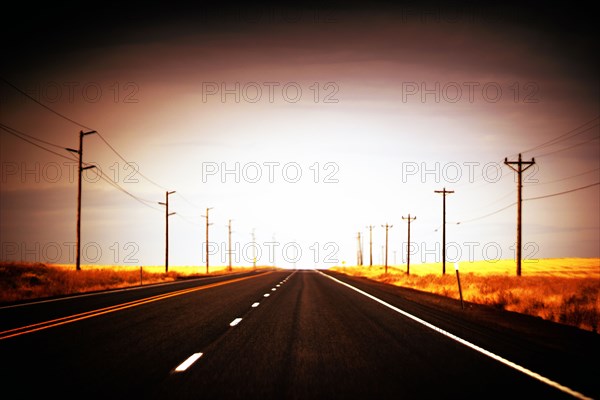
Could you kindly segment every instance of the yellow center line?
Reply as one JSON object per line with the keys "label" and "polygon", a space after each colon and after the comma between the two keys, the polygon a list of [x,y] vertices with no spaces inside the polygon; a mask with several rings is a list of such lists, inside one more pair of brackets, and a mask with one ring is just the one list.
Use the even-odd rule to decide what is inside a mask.
{"label": "yellow center line", "polygon": [[146,298],[115,305],[55,319],[42,322],[8,330],[0,332],[0,340],[18,336],[70,323],[110,313],[169,298],[198,291],[216,287],[249,279],[270,274],[273,271],[270,271],[262,274],[228,280],[201,286],[153,296]]}

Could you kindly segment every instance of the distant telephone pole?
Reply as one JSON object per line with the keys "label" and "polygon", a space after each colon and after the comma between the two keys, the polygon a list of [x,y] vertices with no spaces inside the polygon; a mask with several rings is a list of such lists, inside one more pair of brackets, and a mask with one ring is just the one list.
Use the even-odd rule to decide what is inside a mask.
{"label": "distant telephone pole", "polygon": [[362,247],[361,238],[361,234],[362,233],[358,232],[357,237],[357,242],[358,240],[357,246],[358,244],[357,255],[357,264],[358,266],[362,266],[363,262]]}
{"label": "distant telephone pole", "polygon": [[232,258],[231,251],[232,253],[231,244],[231,220],[232,222],[231,218],[228,223],[228,244],[229,242],[228,250],[229,262],[228,267],[228,271],[232,271]]}
{"label": "distant telephone pole", "polygon": [[253,229],[252,232],[253,251],[253,269],[256,269],[256,244],[255,233],[255,229]]}
{"label": "distant telephone pole", "polygon": [[385,227],[385,272],[387,275],[388,269],[388,230],[394,226],[392,225],[385,224],[387,225],[382,225],[382,227]]}
{"label": "distant telephone pole", "polygon": [[372,239],[372,230],[374,226],[370,225],[368,226],[369,230],[369,256],[370,254],[369,262],[369,266],[372,267],[373,263],[373,258]]}
{"label": "distant telephone pole", "polygon": [[[276,266],[276,254],[273,246],[273,251],[272,255],[273,259],[272,258],[273,268],[277,267]],[[277,242],[276,241],[276,237],[274,232],[272,236],[272,242],[274,246]]]}
{"label": "distant telephone pole", "polygon": [[206,274],[210,273],[209,272],[209,225],[212,225],[212,223],[209,223],[209,212],[212,208],[211,206],[210,208],[206,208],[206,215],[202,216],[206,219],[206,241],[205,245],[206,257]]}
{"label": "distant telephone pole", "polygon": [[[520,152],[518,156],[518,161],[509,161],[506,157],[504,163],[507,165],[518,174],[517,197],[517,247],[516,252],[517,276],[521,276],[522,268],[521,270],[522,246],[522,173],[535,164],[535,159],[533,158],[529,161],[522,161],[522,156]],[[515,164],[517,168],[513,167]],[[527,166],[524,169],[523,166]]]}
{"label": "distant telephone pole", "polygon": [[408,222],[408,234],[407,255],[407,275],[411,274],[410,273],[410,247],[411,241],[410,236],[411,228],[410,230],[411,221],[412,221],[416,220],[416,216],[411,218],[410,213],[409,213],[407,218],[403,217],[402,218],[403,220],[407,220]]}
{"label": "distant telephone pole", "polygon": [[165,203],[161,202],[158,203],[165,206],[165,273],[168,273],[169,257],[169,217],[176,214],[175,212],[169,213],[169,195],[176,193],[175,191],[166,191],[165,199]]}
{"label": "distant telephone pole", "polygon": [[445,274],[446,268],[446,195],[449,194],[454,193],[454,191],[448,191],[444,188],[442,191],[436,190],[435,193],[439,193],[443,194],[443,235],[442,242],[443,240],[442,249],[442,258],[443,270],[443,274]]}
{"label": "distant telephone pole", "polygon": [[82,166],[83,162],[82,160],[83,154],[83,137],[87,135],[97,133],[96,131],[92,131],[86,132],[80,131],[79,140],[79,150],[68,148],[65,150],[78,154],[79,158],[78,183],[78,194],[77,217],[76,234],[77,238],[76,249],[76,269],[77,271],[81,270],[80,265],[80,257],[81,253],[80,248],[81,224],[81,207],[82,185],[82,171],[88,169],[96,167],[94,166],[88,166],[84,167]]}

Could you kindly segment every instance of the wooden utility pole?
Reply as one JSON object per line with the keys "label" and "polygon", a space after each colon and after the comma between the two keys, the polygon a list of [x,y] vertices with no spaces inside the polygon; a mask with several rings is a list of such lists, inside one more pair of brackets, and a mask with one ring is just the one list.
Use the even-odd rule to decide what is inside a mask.
{"label": "wooden utility pole", "polygon": [[229,259],[228,270],[231,271],[232,271],[232,261],[231,250],[232,252],[231,245],[231,218],[228,223],[228,244],[229,242],[228,251]]}
{"label": "wooden utility pole", "polygon": [[174,194],[176,191],[166,191],[165,202],[159,202],[159,204],[165,206],[165,273],[168,273],[169,257],[169,226],[168,222],[171,215],[175,215],[175,212],[169,213],[169,195]]}
{"label": "wooden utility pole", "polygon": [[256,244],[255,233],[255,229],[253,229],[252,232],[253,251],[253,269],[256,269]]}
{"label": "wooden utility pole", "polygon": [[374,226],[370,225],[369,227],[368,225],[369,231],[369,252],[370,256],[369,261],[369,266],[372,267],[373,263],[373,258],[372,239],[372,230]]}
{"label": "wooden utility pole", "polygon": [[407,275],[411,274],[410,273],[410,248],[411,240],[410,236],[411,228],[410,230],[411,221],[412,221],[416,220],[416,216],[411,218],[410,214],[409,213],[407,218],[403,217],[402,218],[403,220],[407,220],[408,222],[408,234],[407,255]]}
{"label": "wooden utility pole", "polygon": [[[277,267],[276,266],[276,254],[273,246],[273,252],[272,254],[273,258],[272,263],[273,261],[273,268]],[[276,238],[275,233],[273,233],[272,238],[272,242],[274,245],[278,242],[276,242]]]}
{"label": "wooden utility pole", "polygon": [[388,230],[394,226],[392,225],[385,224],[387,225],[382,225],[382,227],[385,227],[385,272],[387,275],[388,269]]}
{"label": "wooden utility pole", "polygon": [[[518,156],[518,161],[508,161],[506,157],[504,163],[507,165],[518,174],[517,199],[517,247],[516,252],[517,276],[521,276],[522,268],[521,270],[522,254],[522,173],[535,164],[535,159],[533,158],[529,161],[522,161],[522,156],[520,152]],[[517,165],[516,169],[513,165]],[[527,166],[524,169],[523,166]]]}
{"label": "wooden utility pole", "polygon": [[202,216],[206,219],[206,234],[205,232],[206,238],[205,248],[206,254],[206,274],[210,273],[209,272],[209,225],[213,225],[209,222],[209,210],[213,208],[211,206],[210,208],[206,208],[206,215]]}
{"label": "wooden utility pole", "polygon": [[443,274],[445,274],[446,270],[446,195],[449,194],[454,193],[454,191],[448,191],[444,188],[440,191],[436,189],[435,193],[439,193],[443,194],[443,235],[442,242],[443,240],[442,247],[442,256]]}
{"label": "wooden utility pole", "polygon": [[357,237],[357,247],[358,245],[357,252],[357,264],[358,266],[362,266],[363,262],[362,250],[361,235],[361,234],[362,233],[358,232]]}
{"label": "wooden utility pole", "polygon": [[76,245],[76,269],[77,271],[81,270],[80,263],[81,249],[80,251],[81,223],[81,208],[82,186],[82,171],[88,169],[96,167],[94,166],[89,166],[83,167],[83,163],[82,159],[83,153],[83,137],[90,134],[97,133],[96,131],[92,131],[86,132],[80,131],[79,138],[79,150],[68,148],[65,150],[78,154],[79,161],[78,178],[78,202],[77,206]]}

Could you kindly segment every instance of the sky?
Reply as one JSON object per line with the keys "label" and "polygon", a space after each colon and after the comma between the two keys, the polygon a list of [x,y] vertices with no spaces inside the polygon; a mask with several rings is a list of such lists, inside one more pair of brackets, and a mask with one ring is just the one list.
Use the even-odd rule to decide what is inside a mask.
{"label": "sky", "polygon": [[[17,28],[2,26],[3,63],[0,69],[0,261],[73,263],[76,237],[78,155],[64,148],[79,149],[79,132],[97,131],[83,137],[83,162],[96,167],[83,171],[81,227],[82,264],[163,265],[165,256],[165,199],[169,190],[169,213],[169,264],[205,267],[206,208],[209,212],[210,265],[227,265],[230,220],[233,265],[268,265],[287,267],[325,267],[357,264],[357,234],[361,235],[364,264],[369,264],[369,229],[372,225],[373,264],[384,263],[385,224],[391,225],[388,231],[388,264],[403,264],[410,249],[412,263],[441,261],[443,210],[443,188],[454,192],[446,195],[446,241],[448,261],[511,259],[515,257],[517,179],[505,160],[536,161],[523,175],[523,258],[534,261],[546,257],[600,257],[598,44],[592,38],[594,23],[589,10],[545,3],[542,8],[523,2],[484,7],[476,2],[379,4],[346,2],[288,7],[280,4],[240,7],[201,1],[194,6],[107,6],[92,12],[60,6],[51,10],[15,9],[13,17],[25,21]],[[411,222],[411,247],[407,249],[408,215],[417,219]]]}

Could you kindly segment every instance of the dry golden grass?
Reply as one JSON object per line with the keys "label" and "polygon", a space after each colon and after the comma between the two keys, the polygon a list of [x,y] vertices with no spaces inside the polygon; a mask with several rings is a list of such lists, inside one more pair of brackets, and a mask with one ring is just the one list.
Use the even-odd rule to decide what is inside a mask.
{"label": "dry golden grass", "polygon": [[[49,265],[38,263],[0,263],[0,303],[4,303],[41,298],[136,286],[140,286],[140,278],[143,285],[155,283],[167,282],[182,278],[198,276],[206,276],[204,267],[195,267],[175,266],[169,268],[169,273],[165,273],[165,266],[144,266],[140,277],[140,267],[124,266],[108,266],[82,265],[80,271],[76,271],[74,265]],[[223,266],[210,267],[210,275],[228,273],[227,267]],[[249,269],[236,267],[230,273],[245,271]]]}
{"label": "dry golden grass", "polygon": [[[600,320],[600,259],[566,258],[564,259],[543,259],[523,263],[521,277],[516,277],[515,260],[502,260],[495,262],[462,262],[459,267],[463,297],[466,302],[490,305],[503,309],[536,316],[552,321],[570,325],[583,329],[598,332]],[[411,275],[407,276],[405,266],[398,268],[388,268],[388,275],[382,266],[364,267],[334,267],[333,270],[355,276],[362,276],[370,279],[438,294],[459,299],[459,294],[455,269],[452,263],[446,263],[446,275],[441,275],[442,267],[441,263],[411,265]]]}

